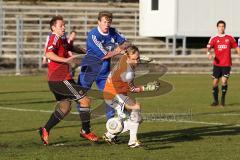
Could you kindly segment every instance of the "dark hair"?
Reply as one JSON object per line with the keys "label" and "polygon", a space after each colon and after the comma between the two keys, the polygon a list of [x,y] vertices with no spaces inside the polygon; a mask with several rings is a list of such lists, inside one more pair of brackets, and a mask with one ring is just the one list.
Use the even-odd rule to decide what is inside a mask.
{"label": "dark hair", "polygon": [[78,33],[74,30],[73,29],[70,33],[70,34],[75,33],[76,34]]}
{"label": "dark hair", "polygon": [[52,26],[56,25],[56,21],[59,20],[63,21],[63,17],[59,15],[53,17],[52,18],[49,23],[50,24],[50,28],[52,32]]}
{"label": "dark hair", "polygon": [[110,12],[106,11],[102,11],[100,12],[99,12],[98,16],[98,20],[101,21],[102,17],[106,17],[107,20],[112,21],[113,17],[113,14]]}
{"label": "dark hair", "polygon": [[224,24],[224,27],[226,27],[226,25],[225,21],[221,20],[220,19],[217,23],[217,28],[219,25],[220,24]]}

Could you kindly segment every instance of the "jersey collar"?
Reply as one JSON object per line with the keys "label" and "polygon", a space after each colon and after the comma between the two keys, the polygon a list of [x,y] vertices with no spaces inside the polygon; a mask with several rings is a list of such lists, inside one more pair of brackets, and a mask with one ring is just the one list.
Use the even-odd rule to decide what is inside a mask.
{"label": "jersey collar", "polygon": [[105,36],[109,35],[109,31],[108,33],[104,33],[101,31],[99,25],[97,28],[100,34]]}
{"label": "jersey collar", "polygon": [[51,33],[54,34],[59,38],[62,37],[57,34],[53,32]]}
{"label": "jersey collar", "polygon": [[217,34],[218,37],[223,37],[227,34],[221,34],[223,35]]}

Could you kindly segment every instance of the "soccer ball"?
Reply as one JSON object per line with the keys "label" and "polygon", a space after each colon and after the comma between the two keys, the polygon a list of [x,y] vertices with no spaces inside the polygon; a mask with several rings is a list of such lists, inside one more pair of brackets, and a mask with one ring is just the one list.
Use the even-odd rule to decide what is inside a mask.
{"label": "soccer ball", "polygon": [[122,121],[118,118],[112,118],[108,120],[106,124],[107,131],[110,133],[115,135],[121,133],[123,129],[124,125],[123,126],[123,121]]}

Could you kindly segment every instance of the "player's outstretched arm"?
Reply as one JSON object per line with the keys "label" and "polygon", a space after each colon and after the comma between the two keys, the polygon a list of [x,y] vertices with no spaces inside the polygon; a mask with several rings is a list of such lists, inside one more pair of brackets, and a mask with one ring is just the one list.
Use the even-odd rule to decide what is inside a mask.
{"label": "player's outstretched arm", "polygon": [[121,51],[124,50],[124,51],[128,48],[130,48],[128,47],[132,45],[131,42],[127,41],[125,41],[125,42],[118,46],[118,49],[119,47]]}
{"label": "player's outstretched arm", "polygon": [[53,52],[48,52],[45,54],[46,58],[47,58],[53,61],[65,63],[71,63],[72,60],[78,56],[72,56],[68,58],[60,57]]}
{"label": "player's outstretched arm", "polygon": [[124,54],[126,50],[131,44],[132,43],[125,41],[127,42],[125,42],[117,47],[117,48],[114,49],[114,51],[108,52],[103,58],[103,59],[107,59],[115,56],[120,54]]}
{"label": "player's outstretched arm", "polygon": [[114,51],[116,50],[108,52],[102,59],[104,59],[102,60],[108,59],[120,54],[122,52]]}
{"label": "player's outstretched arm", "polygon": [[86,49],[79,46],[73,46],[71,51],[78,54],[86,54]]}
{"label": "player's outstretched arm", "polygon": [[160,82],[158,81],[152,81],[154,82],[149,82],[145,85],[140,86],[136,86],[132,83],[129,83],[130,91],[136,93],[150,91],[155,91],[159,90],[160,86]]}
{"label": "player's outstretched arm", "polygon": [[138,93],[143,91],[143,86],[135,86],[134,82],[133,81],[128,84],[130,89],[130,92],[137,93]]}
{"label": "player's outstretched arm", "polygon": [[142,91],[155,91],[159,90],[160,84],[160,82],[158,81],[152,81],[154,82],[150,82],[145,85],[142,87]]}

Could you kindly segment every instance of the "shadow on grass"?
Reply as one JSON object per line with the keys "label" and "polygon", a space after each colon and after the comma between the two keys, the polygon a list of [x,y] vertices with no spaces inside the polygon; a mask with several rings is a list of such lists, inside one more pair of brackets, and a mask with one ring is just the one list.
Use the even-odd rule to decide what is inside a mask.
{"label": "shadow on grass", "polygon": [[228,103],[230,104],[226,104],[226,106],[240,106],[240,103]]}
{"label": "shadow on grass", "polygon": [[198,141],[203,139],[209,136],[228,136],[239,135],[240,131],[240,127],[238,127],[231,125],[222,125],[220,126],[214,126],[198,127],[185,129],[166,131],[157,131],[151,132],[139,133],[139,136],[138,136],[147,147],[145,147],[149,150],[152,150],[161,149],[162,145],[168,145],[174,143],[184,142],[191,141]]}
{"label": "shadow on grass", "polygon": [[[143,142],[144,146],[143,148],[146,150],[159,150],[173,148],[173,144],[177,143],[186,142],[200,141],[201,140],[206,139],[210,136],[216,137],[217,136],[232,136],[239,135],[240,131],[240,127],[239,127],[232,125],[219,125],[215,126],[210,126],[198,127],[183,129],[175,130],[155,131],[151,131],[143,133],[139,133],[138,135],[139,139]],[[74,141],[67,141],[63,139],[61,139],[50,145],[60,147],[62,146],[71,147],[85,146],[94,145],[102,145],[102,144],[106,145],[106,143],[101,140],[99,143],[94,143],[92,144],[83,139],[81,143],[79,144],[74,143]],[[0,135],[20,133],[37,131],[37,129],[33,128],[30,129],[0,132]],[[118,136],[122,139],[120,144],[127,144],[129,137],[129,133]],[[76,128],[74,127],[80,128],[80,125],[68,125],[70,126],[65,126],[55,127],[54,130],[56,129],[69,128]],[[106,123],[103,121],[101,122],[95,122],[95,124],[99,124]]]}

